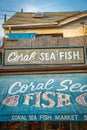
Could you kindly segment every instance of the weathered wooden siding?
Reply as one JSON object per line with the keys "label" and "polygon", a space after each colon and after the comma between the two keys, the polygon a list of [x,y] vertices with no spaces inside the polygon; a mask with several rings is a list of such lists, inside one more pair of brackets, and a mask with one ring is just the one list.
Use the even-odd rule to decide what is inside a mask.
{"label": "weathered wooden siding", "polygon": [[8,48],[31,48],[46,47],[51,47],[58,46],[56,47],[61,46],[87,46],[87,36],[80,36],[78,37],[64,38],[57,38],[59,37],[51,38],[40,38],[26,39],[4,39],[3,42],[3,47]]}

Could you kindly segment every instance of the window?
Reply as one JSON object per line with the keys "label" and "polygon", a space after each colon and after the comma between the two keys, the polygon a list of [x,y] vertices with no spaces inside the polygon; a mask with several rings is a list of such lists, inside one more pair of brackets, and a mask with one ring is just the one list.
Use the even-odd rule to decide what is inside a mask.
{"label": "window", "polygon": [[46,122],[46,130],[70,130],[70,122],[61,122],[55,121],[57,122]]}
{"label": "window", "polygon": [[76,122],[72,121],[74,122],[67,121],[61,122],[63,121],[55,121],[51,122],[53,121],[43,122],[32,121],[30,122],[0,122],[0,130],[87,130],[87,122],[83,121],[85,122]]}
{"label": "window", "polygon": [[36,34],[36,37],[39,38],[44,38],[57,37],[63,37],[63,34],[61,33],[59,34]]}

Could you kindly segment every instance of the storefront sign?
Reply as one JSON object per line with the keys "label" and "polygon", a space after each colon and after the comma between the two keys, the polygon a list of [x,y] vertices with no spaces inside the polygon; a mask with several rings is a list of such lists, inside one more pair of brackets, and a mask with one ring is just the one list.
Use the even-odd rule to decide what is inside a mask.
{"label": "storefront sign", "polygon": [[74,73],[70,74],[49,74],[29,75],[6,75],[0,76],[0,120],[11,120],[15,121],[18,120],[22,121],[33,120],[87,120],[87,74],[85,73]]}
{"label": "storefront sign", "polygon": [[9,114],[11,115],[0,115],[0,121],[87,121],[87,115],[60,115],[54,114],[56,115],[52,114],[46,114],[48,115],[44,114],[40,114],[42,115],[39,114],[39,115],[34,114],[30,115],[32,114],[23,115],[25,114],[18,115],[20,114],[15,115],[17,114],[13,115]]}
{"label": "storefront sign", "polygon": [[38,49],[6,49],[4,52],[4,63],[3,61],[4,66],[9,65],[9,66],[14,65],[12,66],[17,65],[32,65],[30,64],[35,65],[51,65],[55,64],[53,65],[66,64],[80,64],[84,63],[84,48],[82,47],[76,47],[70,48],[67,47],[63,48],[48,48],[40,49],[42,48]]}

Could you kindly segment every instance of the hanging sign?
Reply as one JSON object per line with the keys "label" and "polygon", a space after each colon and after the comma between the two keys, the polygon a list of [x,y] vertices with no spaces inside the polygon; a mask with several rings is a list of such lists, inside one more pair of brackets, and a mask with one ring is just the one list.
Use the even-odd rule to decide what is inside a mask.
{"label": "hanging sign", "polygon": [[31,65],[52,65],[69,64],[83,64],[84,62],[84,48],[82,47],[74,47],[70,48],[67,47],[63,48],[46,48],[42,49],[44,48],[36,49],[5,49],[4,51],[4,55],[3,60],[4,58],[3,65],[6,66],[19,66],[17,65],[21,66],[26,65],[24,66]]}
{"label": "hanging sign", "polygon": [[38,121],[47,120],[77,120],[75,121],[82,120],[87,120],[87,73],[74,73],[70,74],[47,74],[41,75],[43,74],[35,75],[6,75],[0,76],[0,121],[4,120],[21,121],[40,120]]}

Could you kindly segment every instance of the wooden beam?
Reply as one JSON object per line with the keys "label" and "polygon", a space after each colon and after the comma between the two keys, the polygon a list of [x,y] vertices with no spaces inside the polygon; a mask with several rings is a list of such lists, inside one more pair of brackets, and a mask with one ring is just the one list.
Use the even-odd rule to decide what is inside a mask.
{"label": "wooden beam", "polygon": [[41,73],[45,72],[49,73],[50,72],[57,72],[55,71],[59,72],[66,71],[71,71],[72,72],[79,71],[77,72],[82,71],[87,72],[87,66],[52,66],[54,67],[50,67],[36,68],[0,68],[0,73],[16,73],[27,72],[25,73],[32,72],[41,72]]}

